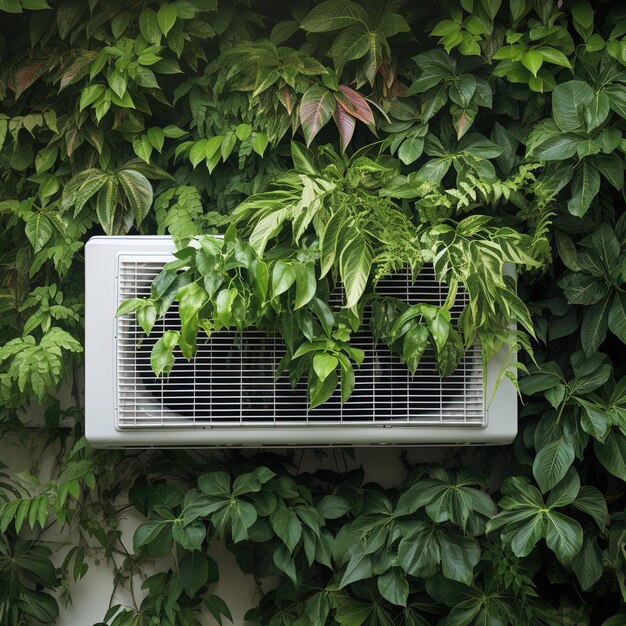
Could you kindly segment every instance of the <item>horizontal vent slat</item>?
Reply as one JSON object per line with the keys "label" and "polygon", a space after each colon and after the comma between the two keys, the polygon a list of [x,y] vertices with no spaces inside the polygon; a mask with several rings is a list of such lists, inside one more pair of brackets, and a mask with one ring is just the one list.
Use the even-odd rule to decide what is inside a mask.
{"label": "horizontal vent slat", "polygon": [[[182,428],[300,426],[304,425],[369,426],[484,426],[482,353],[478,345],[470,349],[455,372],[443,381],[438,375],[433,353],[426,351],[416,375],[412,376],[398,358],[382,345],[375,348],[370,337],[363,333],[353,336],[352,343],[366,352],[362,367],[355,366],[356,389],[347,404],[341,404],[338,390],[323,406],[308,410],[305,384],[302,380],[293,390],[286,375],[275,381],[274,372],[284,353],[281,338],[255,329],[237,333],[228,330],[208,337],[199,334],[197,358],[189,363],[176,351],[177,361],[170,376],[155,378],[150,368],[150,350],[164,329],[179,329],[178,311],[174,305],[163,319],[158,321],[149,339],[131,316],[117,318],[116,338],[117,388],[116,410],[118,427],[132,429],[149,427]],[[443,304],[447,295],[447,286],[436,283],[433,268],[428,265],[414,283],[408,273],[401,273],[379,282],[377,293],[398,298],[410,303]],[[135,297],[149,297],[152,281],[165,262],[134,260],[124,256],[120,260],[118,283],[118,302]],[[467,295],[460,290],[450,313],[458,317],[467,302]],[[339,287],[331,296],[331,305],[340,308],[344,299]],[[364,317],[364,328],[371,318],[367,310]]]}

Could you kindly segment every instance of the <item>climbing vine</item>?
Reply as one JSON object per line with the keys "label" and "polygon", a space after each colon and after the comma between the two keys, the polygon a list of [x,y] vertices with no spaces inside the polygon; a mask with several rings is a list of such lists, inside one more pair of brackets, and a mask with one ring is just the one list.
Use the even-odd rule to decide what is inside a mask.
{"label": "climbing vine", "polygon": [[[358,625],[626,626],[626,234],[624,183],[626,114],[626,10],[617,0],[444,0],[440,2],[303,0],[282,5],[263,0],[174,0],[0,0],[0,222],[2,231],[0,292],[0,624],[54,624],[77,582],[99,563],[108,562],[117,590],[106,615],[93,615],[93,624],[121,625],[227,623],[233,611],[216,592],[220,564],[209,555],[215,542],[227,546],[240,568],[260,582],[258,601],[246,619],[268,626]],[[148,333],[171,302],[178,301],[182,330],[159,337],[152,354],[153,370],[166,376],[177,350],[192,359],[198,336],[224,328],[277,326],[287,346],[289,372],[308,380],[310,405],[322,404],[337,388],[347,400],[361,356],[350,343],[366,303],[372,307],[373,331],[414,371],[427,344],[445,375],[478,338],[487,357],[506,344],[519,355],[520,423],[515,444],[500,449],[444,450],[438,463],[416,465],[398,449],[404,473],[393,488],[371,483],[353,452],[342,450],[334,470],[301,470],[302,452],[95,451],[83,439],[83,247],[90,235],[170,234],[177,243],[178,264],[166,268],[150,299],[123,303]],[[447,284],[467,290],[469,304],[456,320],[444,308],[394,305],[375,299],[377,282],[405,267],[417,275],[427,262]],[[142,518],[130,544],[121,533],[120,519],[129,508]],[[341,284],[346,307],[330,309],[326,295]],[[501,272],[505,261],[518,265],[517,292]],[[271,590],[261,582],[273,576],[281,583]]]}

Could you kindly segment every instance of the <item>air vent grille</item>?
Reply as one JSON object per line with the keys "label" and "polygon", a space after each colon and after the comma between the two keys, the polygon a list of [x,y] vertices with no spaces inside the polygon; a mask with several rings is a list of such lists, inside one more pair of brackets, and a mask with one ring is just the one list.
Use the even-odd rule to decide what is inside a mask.
{"label": "air vent grille", "polygon": [[[282,356],[281,339],[256,331],[247,331],[240,335],[230,332],[221,332],[199,341],[197,358],[188,363],[180,354],[169,377],[154,378],[150,366],[150,350],[164,329],[178,329],[178,312],[172,308],[165,318],[157,323],[151,337],[147,338],[132,316],[123,316],[117,319],[116,341],[117,383],[116,416],[118,429],[135,429],[145,427],[199,428],[245,426],[361,425],[400,426],[485,426],[485,416],[481,351],[478,345],[469,351],[455,372],[443,380],[435,370],[433,354],[427,352],[414,377],[409,374],[404,364],[384,346],[374,347],[371,337],[362,332],[352,342],[365,351],[366,357],[362,367],[356,369],[356,385],[351,399],[342,405],[337,391],[324,406],[308,411],[304,381],[293,391],[286,375],[275,381],[274,372]],[[129,298],[150,296],[150,283],[168,259],[121,254],[118,258],[118,303]],[[401,298],[410,303],[424,302],[439,304],[445,302],[447,287],[436,282],[431,268],[426,267],[415,284],[409,274],[402,273],[379,283],[378,293]],[[452,312],[458,315],[466,302],[466,294],[460,292]],[[336,305],[340,305],[341,294],[337,293]]]}

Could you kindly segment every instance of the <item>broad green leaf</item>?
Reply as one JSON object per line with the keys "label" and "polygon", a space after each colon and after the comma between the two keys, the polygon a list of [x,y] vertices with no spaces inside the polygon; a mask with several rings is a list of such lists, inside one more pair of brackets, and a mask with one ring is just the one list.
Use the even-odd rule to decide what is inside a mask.
{"label": "broad green leaf", "polygon": [[581,327],[581,340],[583,348],[587,356],[591,356],[605,340],[607,335],[609,310],[612,299],[610,296],[587,308],[583,314],[583,319]]}
{"label": "broad green leaf", "polygon": [[[536,76],[544,61],[544,57],[539,49],[538,51],[529,50],[528,52],[524,53],[521,59],[521,63],[535,76]],[[564,131],[566,129],[560,128]]]}
{"label": "broad green leaf", "polygon": [[600,189],[600,176],[598,170],[590,163],[586,160],[582,160],[580,167],[575,170],[571,190],[572,196],[568,203],[568,208],[569,212],[578,217],[584,216],[590,206],[592,201],[597,195]]}
{"label": "broad green leaf", "polygon": [[545,515],[546,523],[546,544],[556,555],[560,562],[567,565],[579,552],[582,546],[583,540],[583,532],[579,523],[575,520],[558,512],[551,511]]}
{"label": "broad green leaf", "polygon": [[184,591],[191,599],[195,596],[203,585],[205,585],[209,578],[209,563],[207,557],[199,551],[196,551],[185,554],[178,564],[178,575]]}
{"label": "broad green leaf", "polygon": [[580,487],[578,495],[575,500],[571,503],[573,507],[591,516],[598,526],[601,531],[605,530],[609,517],[606,499],[602,493],[597,488],[586,485]]}
{"label": "broad green leaf", "polygon": [[301,28],[310,32],[328,32],[341,29],[356,24],[361,24],[365,25],[367,21],[367,14],[360,4],[351,0],[325,0],[308,13],[301,23]]}
{"label": "broad green leaf", "polygon": [[340,262],[340,274],[344,286],[346,297],[345,308],[351,308],[357,304],[365,291],[368,281],[374,256],[369,243],[363,236],[358,236],[353,239],[341,253]]}
{"label": "broad green leaf", "polygon": [[39,252],[46,244],[50,240],[53,231],[51,222],[47,216],[41,213],[33,213],[26,222],[25,227],[25,233],[33,247],[35,253]]}
{"label": "broad green leaf", "polygon": [[441,548],[441,566],[443,575],[447,578],[470,585],[473,579],[473,570],[480,559],[481,550],[478,543],[475,539],[445,532],[441,532],[439,536]]}
{"label": "broad green leaf", "polygon": [[276,534],[284,543],[291,554],[299,542],[302,535],[302,525],[294,511],[283,506],[279,506],[272,514],[270,518],[271,525]]}
{"label": "broad green leaf", "polygon": [[573,446],[562,438],[552,442],[541,448],[535,457],[533,464],[533,474],[537,482],[543,493],[547,492],[555,486],[563,478],[574,461],[575,455]]}
{"label": "broad green leaf", "polygon": [[152,520],[141,524],[134,533],[133,541],[133,545],[135,552],[140,552],[148,557],[157,558],[165,556],[171,551],[173,543],[171,530],[172,524],[171,520]]}
{"label": "broad green leaf", "polygon": [[108,176],[106,180],[102,185],[97,195],[96,202],[96,214],[103,229],[107,235],[112,235],[121,230],[116,227],[116,215],[118,208],[118,194],[119,184],[118,179],[112,176]]}
{"label": "broad green leaf", "polygon": [[581,550],[573,559],[571,563],[571,567],[577,578],[583,591],[589,590],[601,577],[603,573],[602,557],[602,553],[595,542],[585,537]]}
{"label": "broad green leaf", "polygon": [[157,13],[157,23],[162,34],[166,36],[175,24],[177,16],[176,5],[174,4],[166,3],[161,5]]}
{"label": "broad green leaf", "polygon": [[585,121],[584,110],[592,101],[594,96],[593,89],[585,82],[577,80],[573,80],[557,85],[552,94],[552,109],[553,117],[559,127],[563,132],[567,132],[579,129],[583,126]]}
{"label": "broad green leaf", "polygon": [[152,206],[153,198],[153,192],[151,184],[145,176],[137,171],[129,169],[123,169],[117,172],[117,176],[129,206],[135,217],[136,224],[140,225]]}
{"label": "broad green leaf", "polygon": [[626,482],[626,437],[618,428],[612,428],[603,443],[594,440],[594,451],[598,460],[607,471]]}
{"label": "broad green leaf", "polygon": [[562,161],[573,157],[576,153],[577,147],[581,139],[578,135],[571,133],[564,133],[549,137],[536,146],[532,152],[533,156],[538,159],[548,161]]}
{"label": "broad green leaf", "polygon": [[618,292],[614,296],[608,315],[608,326],[612,333],[617,336],[620,341],[624,344],[626,344],[626,293]]}
{"label": "broad green leaf", "polygon": [[392,604],[399,606],[406,606],[409,593],[409,584],[399,568],[393,567],[384,574],[378,577],[377,581],[378,589],[382,597]]}
{"label": "broad green leaf", "polygon": [[338,366],[338,359],[334,356],[330,354],[322,352],[317,352],[313,358],[313,368],[320,381],[324,381],[331,372],[335,371]]}
{"label": "broad green leaf", "polygon": [[350,511],[351,507],[349,503],[343,498],[338,496],[330,495],[321,499],[317,506],[319,513],[326,519],[338,519]]}

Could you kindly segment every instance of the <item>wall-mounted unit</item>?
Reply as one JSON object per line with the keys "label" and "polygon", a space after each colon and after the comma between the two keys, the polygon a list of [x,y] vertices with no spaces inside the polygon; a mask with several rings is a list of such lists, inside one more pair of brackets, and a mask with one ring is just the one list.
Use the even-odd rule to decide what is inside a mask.
{"label": "wall-mounted unit", "polygon": [[[125,299],[150,295],[151,281],[171,257],[174,246],[169,237],[93,237],[86,246],[86,435],[92,445],[100,447],[313,446],[337,445],[496,444],[511,442],[517,431],[517,395],[511,383],[505,377],[493,396],[493,388],[505,355],[496,355],[488,365],[486,382],[484,378],[480,346],[469,351],[455,372],[442,380],[436,372],[432,356],[426,353],[416,374],[412,376],[398,358],[381,345],[375,347],[367,333],[356,336],[356,344],[367,352],[365,361],[356,371],[356,385],[352,397],[342,406],[337,394],[322,406],[308,411],[304,383],[293,392],[286,376],[275,380],[274,372],[282,355],[281,340],[255,330],[239,334],[222,331],[200,341],[197,357],[189,363],[180,356],[169,377],[154,378],[149,361],[151,348],[164,329],[177,329],[177,311],[172,308],[147,338],[132,316],[115,317],[116,308]],[[426,267],[415,284],[404,274],[381,282],[378,290],[410,302],[444,303],[447,290]],[[455,305],[459,313],[465,300],[461,292]]]}

